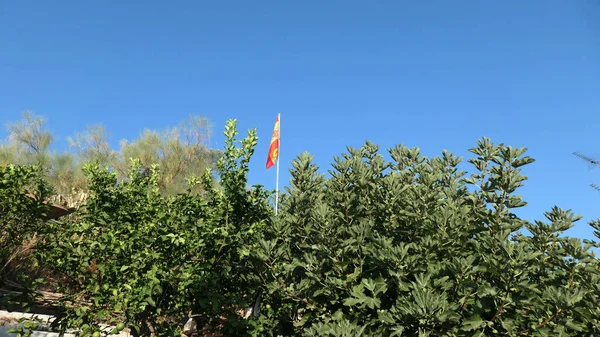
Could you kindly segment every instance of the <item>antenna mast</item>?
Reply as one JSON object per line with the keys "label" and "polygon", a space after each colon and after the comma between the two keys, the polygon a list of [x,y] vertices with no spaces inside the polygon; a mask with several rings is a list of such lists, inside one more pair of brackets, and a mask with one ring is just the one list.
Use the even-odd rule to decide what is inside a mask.
{"label": "antenna mast", "polygon": [[[600,161],[594,159],[582,154],[577,152],[573,152],[573,156],[574,155],[597,167],[600,167]],[[596,184],[590,184],[591,187],[599,191],[600,191],[600,186]]]}

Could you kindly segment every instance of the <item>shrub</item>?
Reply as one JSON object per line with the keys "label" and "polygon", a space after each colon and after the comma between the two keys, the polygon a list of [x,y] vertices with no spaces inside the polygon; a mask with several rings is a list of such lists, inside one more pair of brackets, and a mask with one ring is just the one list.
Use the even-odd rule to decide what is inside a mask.
{"label": "shrub", "polygon": [[25,262],[21,259],[26,258],[30,243],[39,231],[44,228],[46,214],[49,207],[44,203],[51,191],[43,179],[42,171],[34,166],[20,166],[12,165],[0,166],[0,276],[0,285],[4,284],[5,278],[9,272],[19,267],[19,262]]}
{"label": "shrub", "polygon": [[[217,188],[209,170],[204,177],[190,177],[186,192],[165,196],[158,187],[160,172],[157,166],[152,167],[148,175],[138,159],[133,161],[127,179],[118,182],[115,172],[92,165],[85,166],[90,192],[89,198],[73,219],[63,224],[53,224],[40,254],[42,261],[56,272],[65,275],[68,280],[57,289],[64,293],[61,302],[62,312],[53,324],[58,330],[79,329],[82,336],[114,332],[102,329],[102,324],[114,324],[117,332],[128,326],[137,336],[178,336],[183,318],[191,314],[214,321],[223,316],[229,316],[228,326],[234,330],[244,329],[243,324],[237,328],[234,312],[249,303],[247,291],[258,284],[250,258],[251,247],[257,245],[254,232],[259,232],[272,212],[267,203],[266,192],[258,186],[250,189],[246,188],[248,164],[256,142],[255,132],[251,130],[239,149],[236,145],[235,121],[229,121],[226,130],[226,154],[217,162],[221,181]],[[192,193],[196,184],[204,184],[204,194]]]}
{"label": "shrub", "polygon": [[[68,279],[61,286],[63,312],[54,324],[62,331],[71,328],[82,329],[82,335],[98,335],[102,323],[116,324],[118,330],[129,326],[139,336],[178,336],[183,318],[191,314],[200,324],[210,324],[226,336],[596,336],[600,335],[600,266],[592,250],[599,243],[567,237],[563,233],[581,218],[571,211],[555,207],[545,214],[547,220],[530,222],[517,217],[514,210],[527,204],[516,194],[526,179],[520,169],[533,162],[524,149],[494,144],[484,137],[471,149],[474,174],[458,170],[462,159],[446,151],[434,158],[424,158],[417,148],[410,149],[400,145],[389,150],[391,161],[385,160],[378,147],[370,142],[335,159],[328,176],[320,173],[310,154],[301,154],[293,163],[291,185],[282,196],[280,213],[275,217],[268,202],[270,194],[260,186],[248,187],[248,169],[257,139],[254,129],[237,146],[235,121],[228,121],[225,132],[226,139],[224,155],[217,162],[218,183],[209,170],[203,177],[189,177],[185,193],[162,194],[158,185],[160,170],[155,166],[149,170],[137,160],[132,162],[127,179],[119,180],[113,171],[88,164],[85,169],[91,196],[76,215],[63,224],[52,223],[38,255],[43,263]],[[243,318],[239,312],[262,298],[259,315]],[[600,238],[600,222],[592,222],[596,236]]]}
{"label": "shrub", "polygon": [[[528,222],[515,215],[514,209],[527,205],[516,193],[526,177],[519,171],[534,160],[524,155],[527,150],[494,144],[484,137],[471,152],[476,156],[468,160],[477,171],[469,176],[457,168],[461,160],[445,150],[441,156],[428,159],[420,155],[419,150],[398,146],[388,151],[393,162],[387,162],[374,144],[368,143],[335,159],[328,177],[319,173],[309,154],[303,154],[293,162],[291,185],[281,205],[281,210],[272,227],[266,229],[258,255],[269,268],[268,299],[270,310],[264,310],[265,319],[270,316],[274,334],[318,336],[598,336],[600,332],[600,277],[598,261],[590,249],[598,244],[560,235],[581,217],[557,207],[546,213],[547,222]],[[531,235],[521,234],[526,228]]]}
{"label": "shrub", "polygon": [[51,191],[43,179],[43,172],[36,166],[20,166],[12,165],[0,166],[0,288],[16,290],[16,292],[4,292],[0,298],[0,308],[12,310],[27,310],[29,304],[34,300],[36,293],[33,291],[39,280],[35,278],[36,262],[32,257],[32,251],[36,244],[38,233],[44,230],[48,208],[45,202]]}

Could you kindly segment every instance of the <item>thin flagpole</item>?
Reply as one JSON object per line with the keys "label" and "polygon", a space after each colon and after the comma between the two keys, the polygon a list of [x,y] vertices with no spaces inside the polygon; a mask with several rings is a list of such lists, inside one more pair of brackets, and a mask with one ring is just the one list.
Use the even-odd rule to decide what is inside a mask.
{"label": "thin flagpole", "polygon": [[279,183],[279,172],[280,152],[281,154],[280,148],[281,140],[280,142],[281,136],[281,126],[280,113],[278,114],[279,126],[279,136],[278,143],[279,141],[278,148],[277,156],[276,173],[276,178],[275,209],[275,213],[277,216],[278,212],[278,197],[279,187],[278,189]]}

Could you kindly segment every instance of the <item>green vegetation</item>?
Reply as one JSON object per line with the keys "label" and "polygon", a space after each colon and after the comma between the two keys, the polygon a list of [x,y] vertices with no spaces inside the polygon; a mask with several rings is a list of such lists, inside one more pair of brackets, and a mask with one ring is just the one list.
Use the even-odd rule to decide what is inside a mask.
{"label": "green vegetation", "polygon": [[139,138],[132,141],[122,139],[119,149],[115,150],[110,147],[107,130],[101,125],[90,126],[84,131],[69,138],[69,151],[63,152],[52,151],[51,146],[55,138],[46,127],[45,119],[26,111],[21,121],[8,124],[7,129],[9,133],[8,142],[0,145],[0,165],[12,164],[27,165],[36,165],[44,169],[47,180],[56,191],[54,202],[69,206],[79,206],[87,196],[88,182],[81,169],[87,163],[96,163],[102,167],[109,167],[116,173],[116,177],[120,180],[127,178],[130,159],[135,158],[140,160],[142,170],[148,171],[153,165],[160,165],[162,173],[157,184],[162,193],[173,194],[186,191],[186,177],[203,174],[207,168],[214,168],[216,162],[222,153],[218,151],[209,149],[208,144],[211,134],[211,126],[205,118],[192,116],[177,127],[169,128],[163,131],[143,130]]}
{"label": "green vegetation", "polygon": [[0,167],[0,287],[5,286],[4,282],[7,277],[7,273],[15,272],[20,266],[30,249],[36,234],[43,229],[45,216],[48,210],[47,206],[44,202],[51,192],[44,180],[40,169],[34,166],[28,167],[9,165]]}
{"label": "green vegetation", "polygon": [[[279,215],[275,216],[268,202],[271,194],[260,186],[248,187],[248,168],[257,140],[254,129],[238,143],[235,120],[227,122],[225,148],[216,165],[219,180],[205,167],[201,174],[187,172],[181,189],[168,193],[169,179],[160,165],[149,165],[141,158],[130,160],[126,174],[91,162],[83,167],[89,197],[74,215],[63,221],[36,227],[40,236],[34,261],[65,281],[54,285],[61,294],[58,329],[78,328],[84,336],[106,334],[100,324],[107,323],[140,336],[178,336],[183,317],[193,316],[201,327],[207,326],[229,336],[600,336],[600,264],[592,249],[600,244],[561,235],[581,218],[556,206],[545,214],[546,220],[531,222],[516,217],[514,210],[527,204],[516,194],[526,179],[520,169],[534,161],[524,151],[482,139],[471,150],[472,174],[457,170],[461,160],[447,151],[435,158],[424,158],[417,150],[399,145],[389,150],[392,162],[385,161],[377,146],[369,142],[336,158],[328,175],[321,174],[309,154],[302,154],[292,162],[290,185],[282,196]],[[26,199],[15,199],[15,207],[1,208],[3,219],[16,219],[21,208],[38,209]],[[27,183],[3,184],[0,196],[24,195]],[[260,312],[245,318],[239,311],[254,305],[256,297],[261,301]],[[600,238],[600,222],[593,221],[596,236]],[[3,170],[30,170],[11,165]],[[33,222],[39,224],[39,213],[32,212]],[[531,235],[520,234],[526,228]]]}
{"label": "green vegetation", "polygon": [[[460,160],[446,151],[439,157],[427,159],[419,155],[419,150],[397,146],[389,151],[394,162],[386,163],[375,145],[368,143],[335,160],[329,178],[319,174],[306,153],[293,162],[291,187],[283,204],[281,215],[265,233],[263,260],[270,268],[271,279],[267,287],[280,298],[270,306],[277,309],[274,317],[296,317],[294,334],[318,336],[597,336],[600,331],[600,277],[598,261],[589,249],[597,244],[559,236],[579,219],[570,212],[555,208],[546,214],[548,222],[529,223],[515,216],[511,211],[526,204],[515,193],[525,179],[519,168],[534,161],[525,155],[525,150],[492,144],[488,139],[483,139],[471,151],[475,156],[468,161],[475,167],[475,173],[468,176],[456,168]],[[534,235],[525,237],[518,232],[525,227]]]}
{"label": "green vegetation", "polygon": [[[223,189],[214,189],[211,175],[207,173],[201,179],[191,178],[187,192],[171,196],[161,196],[159,189],[159,173],[155,167],[148,176],[140,173],[141,162],[135,161],[131,167],[128,179],[117,184],[116,174],[93,166],[84,167],[90,184],[90,196],[77,220],[50,226],[41,260],[67,279],[57,290],[65,294],[64,300],[75,303],[65,304],[64,316],[55,322],[62,328],[81,328],[84,333],[99,331],[98,323],[106,322],[140,328],[135,332],[142,335],[177,336],[178,323],[191,309],[196,314],[213,317],[233,312],[234,306],[244,302],[243,290],[249,285],[258,286],[249,263],[250,246],[256,246],[256,235],[251,234],[252,229],[259,233],[272,212],[265,201],[268,194],[260,188],[247,190],[245,178],[247,167],[256,139],[252,132],[243,143],[243,148],[236,148],[234,142],[234,123],[228,126],[228,150],[218,163]],[[204,184],[206,193],[202,196],[191,193],[191,189],[198,183]]]}

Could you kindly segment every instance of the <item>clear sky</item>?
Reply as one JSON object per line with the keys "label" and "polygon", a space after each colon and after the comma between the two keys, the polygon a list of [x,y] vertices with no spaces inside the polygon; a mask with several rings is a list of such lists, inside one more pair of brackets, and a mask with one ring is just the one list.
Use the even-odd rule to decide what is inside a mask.
{"label": "clear sky", "polygon": [[276,114],[281,111],[281,185],[288,184],[290,161],[303,150],[312,153],[324,172],[347,145],[358,147],[369,139],[385,149],[400,143],[420,147],[425,155],[433,156],[447,149],[463,157],[482,135],[513,146],[525,146],[537,161],[524,171],[530,178],[521,192],[530,205],[518,213],[529,220],[541,218],[554,204],[585,216],[568,235],[592,238],[587,221],[600,217],[600,192],[590,189],[589,183],[600,183],[600,169],[593,170],[571,154],[574,150],[600,157],[598,134],[600,127],[600,2],[596,0],[420,1],[329,1],[0,1],[0,123],[18,120],[22,111],[29,110],[48,119],[48,127],[57,135],[57,148],[68,146],[65,138],[93,123],[105,123],[115,145],[120,139],[137,137],[144,128],[160,129],[177,124],[191,114],[207,116],[214,125],[213,147],[221,147],[223,126],[228,118],[237,118],[241,132],[256,126],[260,139],[252,165],[250,180],[274,189],[275,169],[265,170],[266,155]]}

